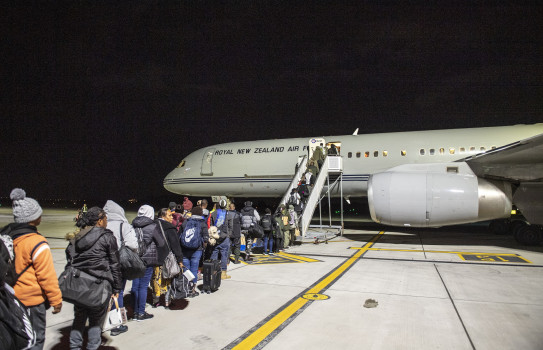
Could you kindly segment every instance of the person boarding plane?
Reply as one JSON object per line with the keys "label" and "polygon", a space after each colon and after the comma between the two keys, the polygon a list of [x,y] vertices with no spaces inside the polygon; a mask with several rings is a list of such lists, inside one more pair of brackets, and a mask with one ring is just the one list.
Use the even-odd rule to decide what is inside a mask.
{"label": "person boarding plane", "polygon": [[[367,197],[372,219],[383,224],[395,226],[432,227],[509,218],[513,207],[520,209],[527,222],[514,222],[512,226],[519,241],[526,244],[538,243],[542,240],[543,209],[543,122],[539,124],[460,129],[400,132],[359,135],[357,131],[352,135],[248,141],[218,144],[195,151],[182,160],[180,164],[165,177],[164,186],[167,190],[181,195],[204,196],[223,195],[237,197],[281,197],[289,187],[301,156],[310,156],[316,145],[335,145],[343,164],[343,196],[347,199],[351,197]],[[503,231],[511,224],[506,220],[493,221],[495,229]]]}

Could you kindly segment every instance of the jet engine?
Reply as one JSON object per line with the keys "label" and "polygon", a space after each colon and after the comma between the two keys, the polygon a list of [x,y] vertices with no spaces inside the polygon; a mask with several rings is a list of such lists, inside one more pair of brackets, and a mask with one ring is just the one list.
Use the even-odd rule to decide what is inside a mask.
{"label": "jet engine", "polygon": [[480,178],[475,175],[466,163],[441,163],[439,164],[414,164],[404,165],[379,173],[371,175],[368,184],[368,198],[371,217],[374,221],[388,225],[397,226],[435,227],[510,217],[512,203],[512,191],[510,183],[501,181],[492,181]]}

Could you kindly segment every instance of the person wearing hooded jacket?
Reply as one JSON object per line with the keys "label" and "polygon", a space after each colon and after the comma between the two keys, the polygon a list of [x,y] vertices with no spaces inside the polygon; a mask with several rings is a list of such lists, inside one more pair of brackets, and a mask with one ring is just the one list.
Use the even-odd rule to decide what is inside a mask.
{"label": "person wearing hooded jacket", "polygon": [[[47,240],[38,232],[37,227],[41,222],[43,210],[36,200],[26,196],[25,190],[15,188],[10,194],[13,204],[13,211],[14,223],[9,224],[2,229],[2,233],[10,236],[13,240],[13,249],[15,256],[15,272],[21,274],[13,286],[15,296],[28,308],[30,320],[36,333],[36,344],[30,349],[42,349],[44,345],[46,322],[46,301],[52,306],[54,314],[60,312],[62,307],[62,297],[54,267],[52,255]],[[11,283],[16,281],[8,281]]]}
{"label": "person wearing hooded jacket", "polygon": [[[100,207],[92,207],[78,219],[76,226],[81,229],[71,240],[66,250],[67,264],[98,278],[111,283],[113,296],[117,297],[121,289],[122,279],[117,243],[113,234],[107,227],[107,215]],[[88,318],[89,324],[87,349],[98,349],[101,343],[101,326],[107,310],[108,301],[103,305],[95,308],[91,308],[74,305],[74,318],[70,338],[70,349],[81,349],[83,344],[83,335]]]}
{"label": "person wearing hooded jacket", "polygon": [[[125,245],[125,246],[137,253],[138,251],[138,243],[135,231],[131,224],[127,220],[124,209],[115,202],[111,200],[108,200],[103,208],[107,215],[108,222],[107,223],[107,228],[112,231],[116,239],[118,249],[120,250],[122,245],[121,234]],[[121,288],[119,293],[118,304],[120,308],[124,308],[123,299],[123,295],[127,279],[123,276]],[[121,325],[111,330],[110,335],[115,336],[128,330],[127,325]]]}
{"label": "person wearing hooded jacket", "polygon": [[193,280],[193,289],[189,297],[194,297],[199,295],[196,289],[198,270],[200,259],[205,248],[209,239],[208,227],[205,219],[203,215],[203,210],[201,206],[194,206],[191,210],[192,216],[183,222],[182,227],[180,231],[184,232],[189,222],[196,221],[200,224],[200,234],[202,239],[202,243],[198,249],[190,249],[182,246],[183,260],[183,265],[191,271],[195,277]]}
{"label": "person wearing hooded jacket", "polygon": [[247,201],[244,203],[245,207],[240,211],[241,221],[241,233],[245,235],[246,247],[246,253],[245,260],[251,259],[250,257],[252,249],[253,237],[250,232],[250,229],[259,223],[261,219],[259,214],[256,209],[252,205],[254,204],[250,201]]}
{"label": "person wearing hooded jacket", "polygon": [[221,199],[219,202],[219,208],[210,214],[210,225],[217,227],[219,234],[219,238],[212,250],[211,259],[216,260],[220,253],[221,269],[221,279],[228,279],[232,277],[227,274],[227,269],[230,247],[230,236],[231,234],[227,220],[227,211],[226,209],[227,203],[225,199]]}
{"label": "person wearing hooded jacket", "polygon": [[154,209],[148,205],[143,205],[139,208],[137,217],[131,222],[138,236],[140,231],[146,249],[144,253],[140,252],[141,257],[147,268],[143,277],[133,280],[131,290],[132,298],[134,305],[134,319],[137,321],[144,321],[155,316],[144,311],[147,297],[147,289],[151,280],[154,266],[162,266],[169,251],[165,241],[154,220]]}

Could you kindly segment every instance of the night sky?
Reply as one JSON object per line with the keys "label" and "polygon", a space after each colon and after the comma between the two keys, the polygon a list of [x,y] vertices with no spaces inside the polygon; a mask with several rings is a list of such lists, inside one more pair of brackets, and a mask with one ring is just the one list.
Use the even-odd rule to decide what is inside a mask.
{"label": "night sky", "polygon": [[430,6],[421,1],[397,6],[395,1],[352,2],[359,5],[293,5],[302,2],[256,1],[234,1],[228,2],[182,1],[162,3],[139,1],[111,6],[82,2],[68,2],[59,7],[4,5],[0,8],[2,76],[1,113],[0,197],[7,197],[13,187],[23,187],[32,198],[67,198],[124,199],[169,194],[162,186],[163,177],[188,153],[211,144],[266,138],[306,137],[336,134],[350,134],[358,127],[361,133],[502,125],[543,122],[543,6],[512,2],[459,2],[445,6]]}

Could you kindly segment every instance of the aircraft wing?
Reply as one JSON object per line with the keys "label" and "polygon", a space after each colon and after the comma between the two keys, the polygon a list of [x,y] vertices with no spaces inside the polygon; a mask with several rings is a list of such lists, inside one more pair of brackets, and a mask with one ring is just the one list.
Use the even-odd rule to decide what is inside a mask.
{"label": "aircraft wing", "polygon": [[512,143],[492,150],[463,159],[471,168],[477,176],[516,182],[539,181],[543,181],[543,133],[539,135]]}

